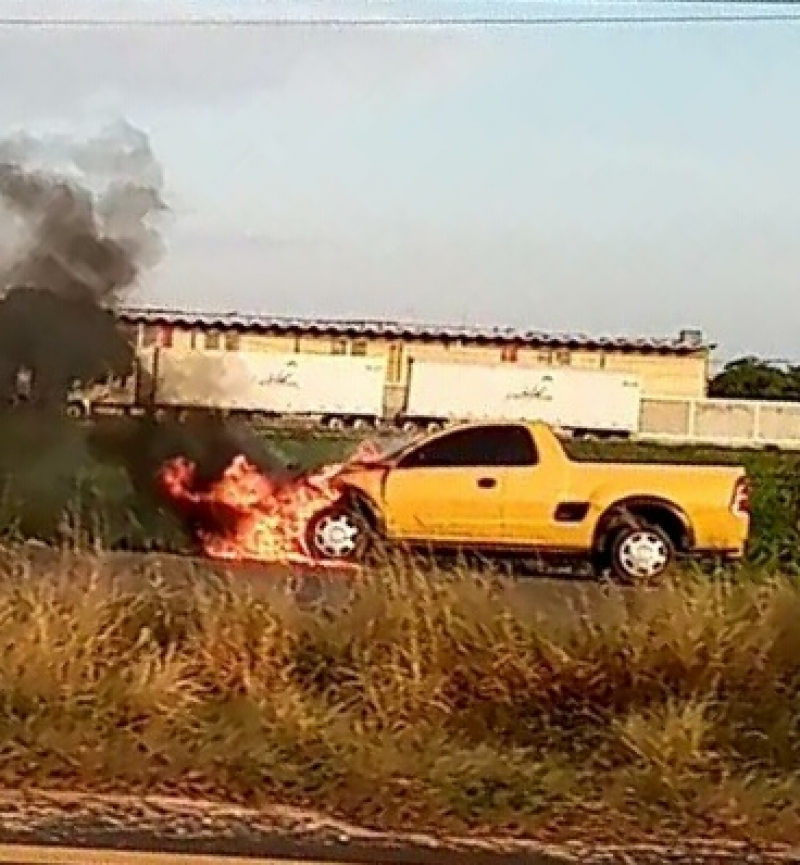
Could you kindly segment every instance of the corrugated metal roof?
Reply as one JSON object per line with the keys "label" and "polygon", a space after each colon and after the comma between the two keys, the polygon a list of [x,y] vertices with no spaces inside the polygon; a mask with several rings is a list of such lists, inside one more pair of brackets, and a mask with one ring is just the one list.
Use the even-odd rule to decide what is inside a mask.
{"label": "corrugated metal roof", "polygon": [[552,333],[499,326],[459,326],[385,320],[353,319],[313,319],[214,312],[198,312],[152,307],[127,307],[118,310],[119,317],[124,321],[193,327],[339,335],[346,336],[383,337],[428,340],[462,340],[470,342],[506,343],[545,348],[566,348],[609,349],[621,351],[646,351],[664,353],[693,353],[714,348],[710,344],[683,337],[653,337],[595,336],[579,333]]}

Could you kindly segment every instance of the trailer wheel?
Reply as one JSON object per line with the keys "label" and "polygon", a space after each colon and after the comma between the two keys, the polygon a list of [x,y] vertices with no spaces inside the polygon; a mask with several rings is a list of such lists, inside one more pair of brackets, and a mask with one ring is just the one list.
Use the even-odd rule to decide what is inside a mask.
{"label": "trailer wheel", "polygon": [[325,420],[324,424],[329,430],[334,431],[340,431],[344,429],[344,422],[342,418],[336,417],[330,417]]}

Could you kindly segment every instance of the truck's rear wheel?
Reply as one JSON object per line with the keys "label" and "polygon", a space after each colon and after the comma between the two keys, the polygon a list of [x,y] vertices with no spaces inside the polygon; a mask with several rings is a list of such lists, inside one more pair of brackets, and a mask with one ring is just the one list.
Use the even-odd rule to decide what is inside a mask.
{"label": "truck's rear wheel", "polygon": [[630,585],[651,585],[660,581],[675,561],[675,547],[669,535],[657,525],[640,524],[642,525],[621,528],[614,536],[610,548],[610,566],[613,576],[620,581]]}
{"label": "truck's rear wheel", "polygon": [[372,531],[367,521],[359,514],[349,507],[342,505],[335,505],[318,513],[310,520],[306,530],[306,545],[311,555],[320,559],[351,563],[361,561],[369,549]]}

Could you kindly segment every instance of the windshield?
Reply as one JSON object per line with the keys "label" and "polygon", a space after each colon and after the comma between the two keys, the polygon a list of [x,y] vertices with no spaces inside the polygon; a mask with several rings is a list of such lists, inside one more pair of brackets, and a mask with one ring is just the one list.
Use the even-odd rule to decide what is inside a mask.
{"label": "windshield", "polygon": [[401,455],[404,451],[417,442],[423,437],[421,433],[411,434],[406,433],[401,435],[393,436],[381,444],[377,459],[382,460],[393,460]]}
{"label": "windshield", "polygon": [[379,459],[384,460],[392,460],[399,456],[412,442],[409,439],[401,443],[396,443],[389,447],[382,449],[380,453]]}

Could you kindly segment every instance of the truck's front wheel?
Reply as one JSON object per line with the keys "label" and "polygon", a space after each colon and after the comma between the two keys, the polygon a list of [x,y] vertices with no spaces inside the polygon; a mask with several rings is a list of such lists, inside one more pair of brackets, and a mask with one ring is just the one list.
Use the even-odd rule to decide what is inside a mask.
{"label": "truck's front wheel", "polygon": [[352,509],[343,505],[335,505],[316,514],[310,521],[306,530],[306,544],[310,554],[319,559],[351,563],[361,561],[365,556],[369,547],[372,533],[371,527],[363,517]]}
{"label": "truck's front wheel", "polygon": [[613,576],[625,584],[645,585],[657,583],[669,570],[675,559],[675,547],[668,534],[660,526],[650,525],[642,525],[634,527],[626,527],[619,530],[614,536],[610,549],[610,565]]}

